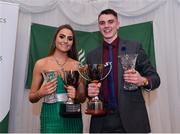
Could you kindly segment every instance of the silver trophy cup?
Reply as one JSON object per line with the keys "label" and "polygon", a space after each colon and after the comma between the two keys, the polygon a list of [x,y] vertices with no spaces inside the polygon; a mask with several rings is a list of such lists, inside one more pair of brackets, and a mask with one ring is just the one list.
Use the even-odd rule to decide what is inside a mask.
{"label": "silver trophy cup", "polygon": [[[73,115],[73,116],[77,115],[81,115],[81,105],[79,103],[75,103],[73,99],[69,97],[68,96],[68,100],[63,104],[61,104],[60,115],[64,116],[68,116]],[[63,71],[63,81],[66,86],[74,86],[72,87],[76,88],[78,87],[79,75],[78,71],[75,71],[71,70],[69,71]]]}
{"label": "silver trophy cup", "polygon": [[[78,68],[79,74],[86,80],[92,83],[92,82],[96,83],[100,82],[106,78],[109,74],[112,69],[112,63],[110,62],[105,63],[107,64],[88,64],[82,65],[80,64]],[[103,102],[97,97],[99,96],[96,96],[92,98],[87,102],[87,108],[85,113],[87,114],[96,115],[102,115],[106,113],[103,107]],[[105,69],[107,69],[105,75]]]}

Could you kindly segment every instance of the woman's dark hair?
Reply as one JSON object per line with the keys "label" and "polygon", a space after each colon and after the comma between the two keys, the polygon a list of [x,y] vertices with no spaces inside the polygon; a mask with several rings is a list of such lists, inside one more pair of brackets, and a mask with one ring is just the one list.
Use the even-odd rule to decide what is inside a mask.
{"label": "woman's dark hair", "polygon": [[67,24],[63,25],[62,25],[58,27],[55,34],[54,35],[51,47],[51,49],[48,55],[50,56],[50,55],[54,54],[56,47],[56,46],[55,42],[59,31],[63,29],[70,29],[68,30],[72,31],[73,37],[73,43],[71,48],[68,52],[68,56],[73,59],[76,60],[78,60],[77,52],[76,47],[75,43],[76,45],[75,36],[75,32],[71,26]]}

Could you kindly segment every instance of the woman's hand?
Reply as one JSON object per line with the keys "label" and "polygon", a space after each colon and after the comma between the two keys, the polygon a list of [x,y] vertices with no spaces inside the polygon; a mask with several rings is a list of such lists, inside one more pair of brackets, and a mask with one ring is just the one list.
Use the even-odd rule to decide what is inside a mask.
{"label": "woman's hand", "polygon": [[76,93],[76,89],[72,86],[68,86],[64,85],[65,89],[66,87],[68,97],[73,98],[71,99],[75,99]]}
{"label": "woman's hand", "polygon": [[54,91],[55,93],[55,91],[57,87],[57,78],[56,78],[54,79],[53,79],[50,81],[43,84],[42,84],[41,88],[37,91],[39,95],[39,97],[43,97],[47,95],[52,94]]}

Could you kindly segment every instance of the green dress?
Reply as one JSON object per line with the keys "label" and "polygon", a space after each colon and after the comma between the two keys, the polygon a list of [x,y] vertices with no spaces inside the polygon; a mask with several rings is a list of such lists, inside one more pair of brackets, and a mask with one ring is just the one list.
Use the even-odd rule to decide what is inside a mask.
{"label": "green dress", "polygon": [[[42,106],[40,120],[41,126],[41,130],[40,128],[41,133],[82,133],[83,131],[82,116],[80,117],[63,117],[59,115],[59,112],[61,107],[60,103],[63,103],[61,102],[58,102],[54,103],[50,103],[52,104],[47,103],[43,103]],[[64,93],[67,91],[65,91],[62,79],[60,76],[58,76],[57,80],[58,82],[57,91],[58,95],[60,93]]]}

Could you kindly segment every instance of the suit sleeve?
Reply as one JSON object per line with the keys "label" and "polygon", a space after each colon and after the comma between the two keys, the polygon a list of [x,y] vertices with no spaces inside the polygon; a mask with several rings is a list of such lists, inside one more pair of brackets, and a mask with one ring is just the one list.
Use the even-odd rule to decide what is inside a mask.
{"label": "suit sleeve", "polygon": [[158,88],[160,84],[160,78],[156,70],[152,65],[150,62],[150,61],[144,50],[140,44],[138,51],[138,55],[136,65],[136,69],[141,75],[142,76],[147,78],[148,80],[148,85],[145,87],[144,88],[148,91]]}

